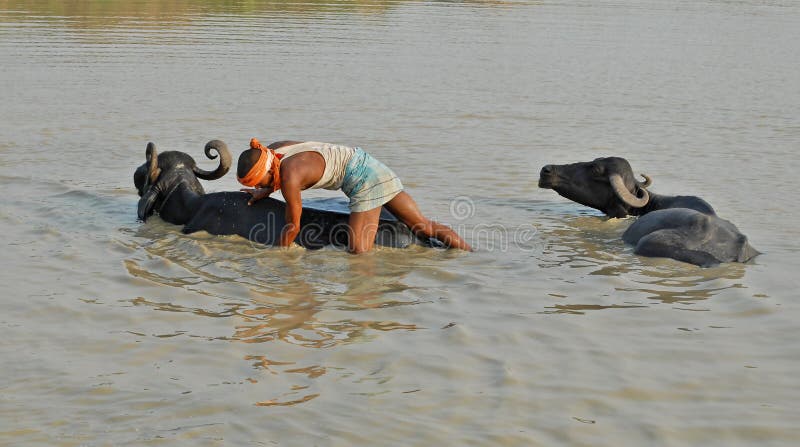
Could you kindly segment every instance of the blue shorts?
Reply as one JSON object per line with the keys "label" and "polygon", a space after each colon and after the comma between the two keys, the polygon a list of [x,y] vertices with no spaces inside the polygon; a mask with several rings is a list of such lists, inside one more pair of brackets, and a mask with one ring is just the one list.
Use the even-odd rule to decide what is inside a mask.
{"label": "blue shorts", "polygon": [[382,206],[404,190],[402,184],[397,176],[392,170],[360,148],[355,148],[355,152],[346,167],[341,190],[350,198],[349,207],[351,212],[364,212]]}

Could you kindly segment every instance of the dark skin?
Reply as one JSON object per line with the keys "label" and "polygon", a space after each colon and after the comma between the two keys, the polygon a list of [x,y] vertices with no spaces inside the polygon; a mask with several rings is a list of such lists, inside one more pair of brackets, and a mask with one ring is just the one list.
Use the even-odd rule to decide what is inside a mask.
{"label": "dark skin", "polygon": [[[286,213],[286,222],[279,239],[279,246],[284,247],[290,246],[299,233],[302,210],[301,191],[310,188],[322,178],[326,166],[324,158],[317,152],[309,151],[299,153],[282,161],[280,166],[281,190],[287,204]],[[413,199],[406,192],[401,192],[388,202],[384,206],[401,221],[408,225],[413,232],[422,237],[434,237],[449,247],[472,251],[471,247],[454,231],[445,225],[428,219],[422,215]],[[351,212],[348,224],[350,245],[348,250],[352,253],[365,253],[373,248],[379,221],[381,206],[364,212]],[[273,189],[274,166],[265,175],[255,189],[241,189],[252,196],[248,204],[269,196]],[[278,141],[267,146],[273,150],[286,146],[301,143],[297,141]]]}

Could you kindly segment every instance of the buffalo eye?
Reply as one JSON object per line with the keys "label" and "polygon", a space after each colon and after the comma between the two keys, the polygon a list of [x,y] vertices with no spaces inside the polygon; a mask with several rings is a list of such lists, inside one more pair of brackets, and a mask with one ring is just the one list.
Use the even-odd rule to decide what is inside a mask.
{"label": "buffalo eye", "polygon": [[590,168],[592,175],[597,176],[603,176],[604,174],[604,169],[602,165],[598,164],[593,164]]}

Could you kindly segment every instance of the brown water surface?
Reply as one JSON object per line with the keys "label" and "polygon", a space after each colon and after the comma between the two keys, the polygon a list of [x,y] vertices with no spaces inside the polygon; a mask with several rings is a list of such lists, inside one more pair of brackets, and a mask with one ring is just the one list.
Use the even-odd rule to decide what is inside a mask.
{"label": "brown water surface", "polygon": [[[710,446],[795,445],[800,441],[798,219],[795,191],[800,158],[800,4],[793,1],[247,1],[0,1],[0,202],[2,311],[0,321],[0,445],[301,445]],[[234,237],[188,236],[157,218],[137,223],[132,173],[143,161],[146,142],[192,154],[206,170],[214,165],[200,154],[206,140],[223,138],[237,154],[254,135],[262,140],[313,139],[361,146],[396,170],[425,213],[453,225],[479,250],[470,254],[415,248],[352,256],[336,249],[275,251]],[[656,193],[701,195],[765,252],[755,262],[704,269],[669,260],[638,258],[619,238],[631,220],[610,220],[535,185],[543,164],[582,161],[605,155],[622,156],[653,178]],[[204,185],[209,192],[239,188],[231,174]]]}

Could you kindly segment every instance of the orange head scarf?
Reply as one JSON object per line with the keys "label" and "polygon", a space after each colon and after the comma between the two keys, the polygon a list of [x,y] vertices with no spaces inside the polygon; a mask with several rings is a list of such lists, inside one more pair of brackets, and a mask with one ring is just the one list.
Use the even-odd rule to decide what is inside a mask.
{"label": "orange head scarf", "polygon": [[237,177],[238,181],[245,186],[254,187],[261,181],[271,168],[273,168],[273,179],[272,184],[273,188],[273,192],[280,189],[280,160],[282,155],[262,145],[256,138],[252,138],[250,142],[250,149],[256,149],[261,151],[259,158],[247,174],[243,177]]}

